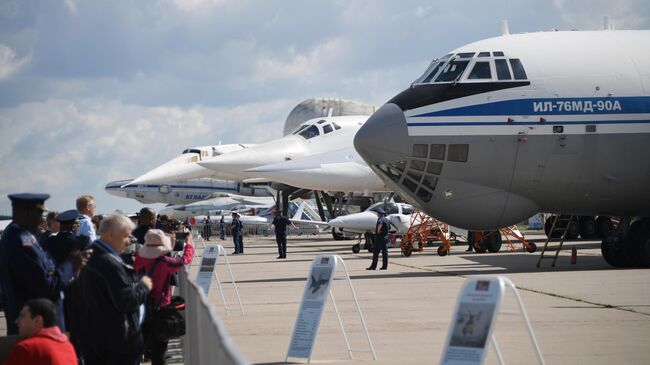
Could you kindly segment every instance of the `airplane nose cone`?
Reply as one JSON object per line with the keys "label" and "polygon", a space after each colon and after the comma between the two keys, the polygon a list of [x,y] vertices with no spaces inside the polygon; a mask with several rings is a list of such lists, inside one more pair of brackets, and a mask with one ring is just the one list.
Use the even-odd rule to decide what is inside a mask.
{"label": "airplane nose cone", "polygon": [[395,104],[391,103],[387,103],[375,112],[358,131],[354,139],[354,144],[355,148],[361,157],[370,165],[389,163],[400,161],[410,154],[411,144],[406,119],[402,110]]}

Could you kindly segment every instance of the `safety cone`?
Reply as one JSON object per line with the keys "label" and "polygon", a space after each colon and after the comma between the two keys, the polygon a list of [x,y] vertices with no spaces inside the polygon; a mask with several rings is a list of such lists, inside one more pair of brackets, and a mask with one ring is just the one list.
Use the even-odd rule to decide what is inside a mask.
{"label": "safety cone", "polygon": [[570,261],[572,265],[575,265],[577,262],[577,250],[575,246],[575,244],[572,248],[571,253],[571,261]]}

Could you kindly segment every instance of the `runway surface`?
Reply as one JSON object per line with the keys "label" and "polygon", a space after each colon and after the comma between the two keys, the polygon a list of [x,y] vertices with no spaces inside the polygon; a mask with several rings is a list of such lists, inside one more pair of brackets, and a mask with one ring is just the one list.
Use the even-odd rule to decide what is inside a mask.
{"label": "runway surface", "polygon": [[[409,257],[401,256],[399,248],[391,248],[388,271],[366,271],[372,255],[363,249],[358,255],[351,252],[352,241],[333,241],[329,235],[288,237],[288,259],[278,261],[275,240],[271,237],[259,237],[245,240],[245,255],[228,255],[245,310],[244,317],[238,311],[234,292],[229,284],[226,266],[220,261],[217,268],[231,312],[227,315],[215,280],[209,295],[237,349],[252,363],[265,364],[282,363],[285,358],[311,261],[318,254],[333,253],[341,256],[348,268],[378,359],[377,364],[419,364],[439,362],[459,291],[466,278],[480,274],[505,275],[518,286],[544,358],[547,364],[641,364],[650,362],[650,271],[645,269],[612,269],[600,256],[600,243],[595,241],[567,242],[555,267],[550,267],[550,260],[545,260],[540,268],[535,267],[540,253],[524,253],[520,244],[515,252],[508,252],[505,244],[500,253],[465,253],[465,245],[453,246],[451,256],[438,257],[433,246]],[[494,333],[507,364],[535,363],[534,352],[521,317],[503,315],[498,318]],[[332,304],[327,302],[312,358],[314,363],[336,363],[349,360],[344,340]],[[368,348],[346,281],[336,280],[332,288],[352,348]],[[512,311],[516,308],[513,297],[506,293],[501,310]],[[369,353],[354,353],[352,363],[373,361]],[[543,246],[544,235],[532,231],[526,237]],[[578,254],[577,265],[570,265],[570,248],[576,246]],[[498,364],[494,349],[489,349],[486,364]],[[211,241],[224,245],[228,253],[232,252],[232,241]],[[190,271],[195,275],[197,267],[193,266]],[[342,270],[336,276],[342,278]]]}

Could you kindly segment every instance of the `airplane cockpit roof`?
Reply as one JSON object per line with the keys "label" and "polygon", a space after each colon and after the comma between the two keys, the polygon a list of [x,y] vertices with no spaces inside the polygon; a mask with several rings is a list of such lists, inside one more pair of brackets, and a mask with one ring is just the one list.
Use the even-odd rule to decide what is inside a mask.
{"label": "airplane cockpit roof", "polygon": [[376,212],[380,208],[385,211],[386,215],[395,214],[401,214],[408,215],[413,213],[414,208],[410,204],[402,203],[387,202],[387,203],[382,202],[378,202],[370,206],[366,211]]}
{"label": "airplane cockpit roof", "polygon": [[520,59],[508,57],[503,51],[477,51],[473,52],[467,52],[451,53],[439,58],[433,60],[421,77],[414,81],[412,85],[439,83],[450,83],[503,82],[527,80],[526,72]]}
{"label": "airplane cockpit roof", "polygon": [[340,130],[342,127],[335,122],[331,122],[324,119],[320,119],[306,122],[300,125],[289,134],[294,135],[298,135],[308,140],[317,136],[331,133],[336,130]]}

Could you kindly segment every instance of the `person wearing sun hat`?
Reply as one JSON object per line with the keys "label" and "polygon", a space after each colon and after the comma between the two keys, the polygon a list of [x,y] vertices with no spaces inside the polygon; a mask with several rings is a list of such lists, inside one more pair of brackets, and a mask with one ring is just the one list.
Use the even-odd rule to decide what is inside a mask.
{"label": "person wearing sun hat", "polygon": [[[156,307],[163,307],[169,305],[171,301],[171,281],[174,274],[186,265],[191,263],[194,253],[194,249],[191,242],[191,234],[188,238],[181,257],[172,257],[167,255],[172,251],[172,242],[171,237],[161,230],[157,229],[149,229],[144,236],[144,245],[137,250],[134,267],[136,271],[143,273],[151,277],[153,285],[150,295],[151,304]],[[165,352],[167,351],[168,341],[157,341],[149,332],[149,330],[145,324],[144,332],[145,342],[145,347],[151,347],[151,359],[153,365],[161,364],[165,364]]]}

